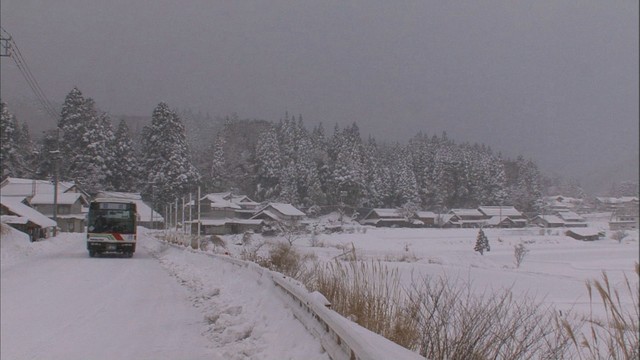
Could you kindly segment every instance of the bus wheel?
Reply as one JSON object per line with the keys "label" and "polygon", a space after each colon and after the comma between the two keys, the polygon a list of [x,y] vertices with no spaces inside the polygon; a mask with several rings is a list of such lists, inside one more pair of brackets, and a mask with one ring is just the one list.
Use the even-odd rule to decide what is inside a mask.
{"label": "bus wheel", "polygon": [[95,257],[96,253],[96,251],[94,250],[89,250],[89,256],[91,257]]}

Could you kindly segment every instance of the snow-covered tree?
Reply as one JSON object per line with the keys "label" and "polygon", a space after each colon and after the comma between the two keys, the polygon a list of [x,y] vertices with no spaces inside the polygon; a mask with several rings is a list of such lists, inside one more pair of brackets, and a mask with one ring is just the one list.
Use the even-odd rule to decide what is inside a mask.
{"label": "snow-covered tree", "polygon": [[5,103],[0,101],[0,177],[10,176],[17,177],[29,176],[33,174],[32,164],[28,163],[33,152],[33,148],[26,124],[21,127],[18,123],[14,115],[10,113],[8,107]]}
{"label": "snow-covered tree", "polygon": [[480,228],[478,233],[474,249],[474,251],[479,252],[482,256],[484,251],[490,251],[490,247],[488,239],[484,232],[482,228]]}
{"label": "snow-covered tree", "polygon": [[131,138],[128,126],[124,119],[119,122],[118,127],[114,136],[113,157],[116,161],[112,162],[111,173],[112,175],[110,183],[114,190],[123,191],[135,191],[140,174],[140,169]]}
{"label": "snow-covered tree", "polygon": [[59,131],[60,171],[61,178],[72,180],[79,184],[82,188],[91,193],[104,189],[109,189],[108,179],[111,174],[110,167],[115,160],[112,159],[113,134],[109,117],[97,109],[94,101],[90,98],[85,98],[77,88],[73,88],[70,93],[66,96],[58,126]]}
{"label": "snow-covered tree", "polygon": [[357,125],[355,123],[350,127],[346,128],[341,132],[337,132],[337,127],[333,138],[329,156],[332,161],[331,174],[331,184],[332,188],[330,194],[332,200],[336,203],[343,202],[348,205],[353,206],[359,206],[363,201],[366,189],[363,156],[364,150]]}
{"label": "snow-covered tree", "polygon": [[208,190],[215,191],[225,191],[229,186],[227,179],[227,174],[226,169],[228,169],[225,158],[225,150],[224,150],[226,141],[224,136],[222,133],[217,135],[213,145],[212,144],[210,167]]}
{"label": "snow-covered tree", "polygon": [[280,188],[280,180],[283,173],[283,168],[282,163],[276,130],[274,127],[269,127],[267,131],[263,132],[258,139],[255,158],[256,164],[256,199],[260,201],[270,199],[274,199],[279,196]]}
{"label": "snow-covered tree", "polygon": [[155,183],[155,198],[157,204],[171,203],[186,194],[199,183],[199,172],[192,163],[186,140],[185,129],[179,117],[166,103],[161,101],[153,111],[151,124],[145,131],[142,153],[143,166],[149,180],[144,187],[145,196],[151,193],[151,183]]}
{"label": "snow-covered tree", "polygon": [[541,176],[536,164],[530,160],[526,160],[521,156],[514,161],[507,162],[507,183],[509,195],[509,199],[512,204],[521,211],[528,212],[540,210],[537,207],[542,196],[541,183]]}

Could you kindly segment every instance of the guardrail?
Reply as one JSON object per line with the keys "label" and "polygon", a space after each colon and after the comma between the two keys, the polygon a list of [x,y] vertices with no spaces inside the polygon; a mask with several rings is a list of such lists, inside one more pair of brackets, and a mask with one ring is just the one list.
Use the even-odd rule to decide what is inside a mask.
{"label": "guardrail", "polygon": [[237,266],[253,270],[259,275],[271,279],[276,287],[281,290],[283,300],[290,304],[294,315],[313,336],[319,339],[323,348],[332,360],[403,360],[424,359],[424,357],[397,344],[352,322],[329,308],[320,300],[311,294],[294,280],[284,275],[261,267],[254,263],[236,259],[225,256],[203,252],[198,250],[173,244],[169,245],[209,256]]}

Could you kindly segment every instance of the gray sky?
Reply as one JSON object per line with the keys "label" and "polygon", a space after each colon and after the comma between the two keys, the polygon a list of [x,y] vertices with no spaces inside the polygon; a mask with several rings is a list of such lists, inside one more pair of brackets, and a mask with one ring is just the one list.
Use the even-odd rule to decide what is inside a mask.
{"label": "gray sky", "polygon": [[[564,1],[387,1],[320,1],[106,0],[1,0],[1,25],[12,34],[48,99],[60,103],[74,85],[96,100],[97,106],[113,115],[149,115],[160,100],[173,107],[197,109],[218,117],[236,113],[242,118],[257,118],[276,121],[286,113],[302,114],[309,127],[322,120],[327,130],[356,121],[365,137],[370,134],[381,140],[405,142],[419,130],[433,135],[446,131],[453,140],[484,143],[512,158],[520,154],[534,159],[544,171],[576,178],[588,187],[614,178],[638,180],[639,65],[638,0]],[[9,103],[13,97],[30,96],[29,88],[10,59],[2,58],[1,97]]]}

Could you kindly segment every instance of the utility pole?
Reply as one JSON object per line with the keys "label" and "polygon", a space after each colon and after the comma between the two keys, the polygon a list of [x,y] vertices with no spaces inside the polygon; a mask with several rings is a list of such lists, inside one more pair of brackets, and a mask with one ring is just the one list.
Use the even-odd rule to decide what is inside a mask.
{"label": "utility pole", "polygon": [[0,34],[0,57],[10,57],[11,55],[11,36],[7,33],[3,30]]}
{"label": "utility pole", "polygon": [[54,186],[53,203],[54,201],[53,208],[53,220],[55,223],[53,235],[54,237],[57,236],[58,221],[57,217],[58,209],[58,184],[59,180],[58,167],[59,169],[58,163],[60,151],[58,150],[54,150],[49,152],[54,156]]}

